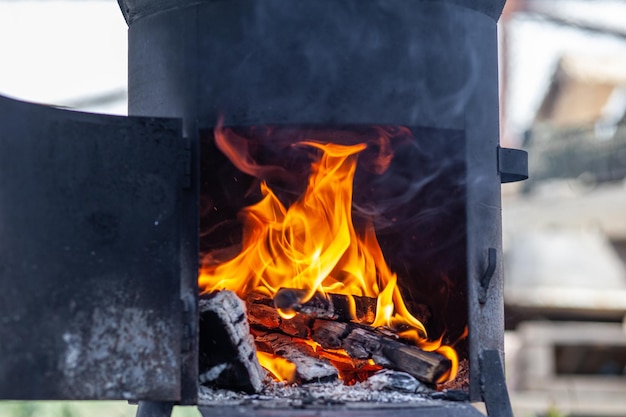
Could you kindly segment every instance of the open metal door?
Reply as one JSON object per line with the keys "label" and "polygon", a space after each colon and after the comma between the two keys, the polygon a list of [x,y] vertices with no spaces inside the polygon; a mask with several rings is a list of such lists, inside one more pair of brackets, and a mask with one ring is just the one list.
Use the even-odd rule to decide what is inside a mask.
{"label": "open metal door", "polygon": [[181,396],[181,355],[185,311],[181,299],[181,197],[186,184],[185,153],[180,120],[108,116],[76,112],[27,103],[0,97],[0,399],[104,399],[179,400]]}

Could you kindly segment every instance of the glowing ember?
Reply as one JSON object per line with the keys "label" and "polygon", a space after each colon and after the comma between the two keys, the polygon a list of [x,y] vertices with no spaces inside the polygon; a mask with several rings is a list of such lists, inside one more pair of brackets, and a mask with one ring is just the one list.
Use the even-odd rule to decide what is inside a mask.
{"label": "glowing ember", "polygon": [[[426,350],[438,352],[453,360],[453,368],[445,378],[453,378],[456,372],[456,354],[452,348],[441,345],[441,340],[429,341],[424,325],[409,313],[397,285],[397,277],[386,264],[372,224],[366,225],[362,233],[357,233],[352,221],[352,203],[353,183],[358,154],[366,148],[365,143],[349,146],[303,140],[295,146],[310,147],[317,154],[305,193],[287,209],[264,181],[260,185],[263,198],[257,203],[242,210],[239,216],[244,228],[241,252],[237,256],[223,263],[205,265],[201,270],[199,285],[204,292],[225,289],[235,291],[242,299],[251,291],[261,292],[272,297],[280,287],[304,289],[303,304],[317,292],[362,296],[377,298],[376,318],[372,326],[385,326],[395,330],[404,338]],[[241,171],[254,174],[263,172],[263,167],[256,166],[247,154],[246,149],[232,141],[241,140],[219,126],[215,132],[216,144]],[[384,171],[392,158],[386,152],[378,170]],[[294,312],[280,312],[284,318],[293,317]],[[263,367],[270,366],[267,358],[263,358]]]}

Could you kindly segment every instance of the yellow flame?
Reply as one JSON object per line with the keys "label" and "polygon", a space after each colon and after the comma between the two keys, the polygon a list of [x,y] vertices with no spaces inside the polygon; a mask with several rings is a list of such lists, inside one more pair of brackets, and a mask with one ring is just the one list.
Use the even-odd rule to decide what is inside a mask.
{"label": "yellow flame", "polygon": [[295,381],[296,369],[296,365],[284,358],[262,351],[257,351],[257,357],[261,366],[267,370],[277,381],[284,381],[288,383],[292,383]]}
{"label": "yellow flame", "polygon": [[359,238],[352,223],[352,182],[356,166],[356,154],[366,148],[364,144],[349,146],[301,142],[301,145],[314,147],[324,151],[318,161],[312,164],[312,172],[307,189],[302,197],[287,209],[283,205],[264,181],[261,185],[262,201],[243,209],[240,215],[244,228],[242,250],[235,258],[221,264],[208,266],[202,269],[199,281],[200,287],[205,291],[220,289],[230,289],[242,296],[254,289],[265,288],[271,296],[281,287],[299,288],[308,290],[302,302],[306,302],[317,291],[331,291],[336,293],[375,297],[378,295],[377,268],[363,240]]}
{"label": "yellow flame", "polygon": [[287,312],[281,309],[277,309],[278,314],[284,319],[289,320],[293,318],[297,315],[297,312],[293,311],[289,312]]}
{"label": "yellow flame", "polygon": [[[329,143],[323,144],[305,140],[297,145],[317,149],[318,157],[312,164],[308,185],[303,195],[287,209],[264,181],[259,186],[263,197],[259,202],[243,209],[239,216],[243,226],[242,248],[239,254],[226,262],[215,264],[208,263],[200,270],[199,285],[204,292],[225,289],[235,291],[242,299],[251,291],[260,291],[272,297],[280,287],[303,289],[307,291],[300,303],[308,301],[316,292],[344,294],[350,296],[350,310],[356,318],[356,306],[352,296],[365,296],[378,298],[374,326],[387,326],[394,329],[408,329],[402,333],[416,344],[428,350],[441,349],[441,340],[430,342],[424,325],[408,311],[397,284],[397,277],[386,263],[372,224],[368,224],[360,235],[356,232],[352,219],[352,185],[357,163],[357,154],[366,148],[366,144],[348,146]],[[223,128],[218,128],[215,133],[217,145],[245,172],[254,173],[261,169],[231,146]],[[281,310],[281,317],[290,318],[296,313]]]}
{"label": "yellow flame", "polygon": [[451,367],[448,372],[441,376],[437,382],[439,383],[454,379],[456,377],[458,370],[458,356],[455,350],[450,346],[443,345],[438,348],[435,351],[449,359],[451,362]]}
{"label": "yellow flame", "polygon": [[313,351],[317,351],[319,347],[320,349],[321,347],[321,345],[317,342],[311,339],[305,339],[307,340],[303,340],[305,344],[309,345],[313,350]]}

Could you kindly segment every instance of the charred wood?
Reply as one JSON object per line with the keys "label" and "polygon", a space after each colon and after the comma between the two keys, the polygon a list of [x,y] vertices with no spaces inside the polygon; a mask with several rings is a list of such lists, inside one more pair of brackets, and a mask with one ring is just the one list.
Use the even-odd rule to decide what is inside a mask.
{"label": "charred wood", "polygon": [[323,294],[318,292],[313,295],[313,297],[305,302],[301,302],[306,296],[307,290],[288,288],[280,288],[274,296],[273,300],[275,307],[287,313],[299,313],[319,318],[349,322],[353,320],[368,324],[374,322],[376,311],[377,298],[357,296],[350,296],[338,294]]}
{"label": "charred wood", "polygon": [[352,358],[342,351],[325,350],[319,346],[315,351],[320,357],[329,360],[338,371],[341,378],[346,384],[350,385],[353,383],[365,381],[374,374],[382,369],[382,367],[373,363],[369,360]]}
{"label": "charred wood", "polygon": [[256,336],[256,342],[261,350],[267,350],[292,362],[296,367],[296,376],[299,383],[332,381],[338,378],[338,370],[327,360],[319,357],[311,347],[302,340],[277,333],[268,333]]}
{"label": "charred wood", "polygon": [[265,374],[258,361],[253,338],[250,333],[244,304],[232,291],[219,291],[211,294],[203,299],[199,300],[200,321],[199,326],[199,377],[200,383],[217,387],[254,392],[260,392]]}
{"label": "charred wood", "polygon": [[247,306],[248,316],[248,320],[251,326],[256,326],[268,329],[278,329],[282,322],[282,320],[276,309],[270,306],[262,304],[256,304],[248,303]]}
{"label": "charred wood", "polygon": [[283,319],[278,312],[273,306],[272,300],[268,297],[266,297],[256,294],[252,297],[248,297],[247,301],[248,319],[251,326],[271,330],[278,330],[288,335],[300,338],[310,338],[310,331],[314,318],[310,316],[299,314],[290,319]]}
{"label": "charred wood", "polygon": [[299,314],[294,317],[290,319],[281,319],[281,323],[279,329],[284,333],[288,335],[300,338],[310,338],[311,334],[311,328],[315,318],[305,315]]}
{"label": "charred wood", "polygon": [[375,331],[353,323],[344,323],[318,319],[314,322],[312,337],[323,347],[329,349],[344,348],[352,358],[367,359],[372,359],[375,363],[384,367],[406,372],[419,380],[433,385],[451,366],[450,360],[434,352],[426,352],[415,346],[411,346],[385,336]]}

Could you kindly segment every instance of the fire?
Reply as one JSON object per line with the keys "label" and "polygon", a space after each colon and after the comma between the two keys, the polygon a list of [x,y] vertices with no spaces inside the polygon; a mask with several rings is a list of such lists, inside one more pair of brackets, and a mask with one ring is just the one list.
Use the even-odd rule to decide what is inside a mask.
{"label": "fire", "polygon": [[296,367],[293,363],[281,357],[262,351],[257,351],[257,356],[262,367],[269,371],[276,380],[280,381],[284,381],[288,383],[292,383],[295,381]]}
{"label": "fire", "polygon": [[339,372],[339,379],[344,381],[345,384],[349,385],[366,380],[370,376],[383,368],[376,364],[372,359],[362,360],[355,360],[343,349],[325,349],[318,343],[312,340],[305,340],[305,343],[311,347],[319,356],[330,361]]}
{"label": "fire", "polygon": [[[424,325],[408,311],[397,284],[397,275],[391,271],[384,258],[372,224],[368,225],[358,234],[353,224],[352,211],[353,180],[359,153],[366,149],[366,143],[351,146],[303,140],[294,146],[309,148],[316,156],[304,195],[286,208],[264,180],[260,186],[262,198],[259,202],[243,209],[239,214],[243,227],[242,248],[238,255],[226,262],[205,265],[200,271],[199,286],[205,292],[224,289],[235,291],[242,299],[251,291],[261,292],[272,297],[280,287],[306,289],[302,302],[309,300],[316,292],[363,296],[377,298],[377,310],[373,326],[386,326],[402,332],[401,336],[427,350],[436,350],[455,361],[454,349],[441,345],[441,340],[430,342]],[[216,143],[238,168],[248,173],[261,173],[264,168],[256,166],[242,147],[234,146],[227,129],[218,126],[215,132]],[[378,170],[384,170],[391,160],[387,148]],[[293,312],[280,312],[285,319],[291,317]],[[449,377],[453,378],[455,372],[451,371]]]}

